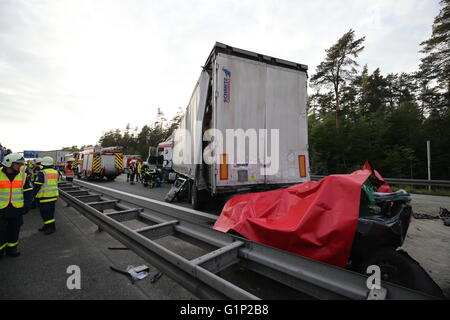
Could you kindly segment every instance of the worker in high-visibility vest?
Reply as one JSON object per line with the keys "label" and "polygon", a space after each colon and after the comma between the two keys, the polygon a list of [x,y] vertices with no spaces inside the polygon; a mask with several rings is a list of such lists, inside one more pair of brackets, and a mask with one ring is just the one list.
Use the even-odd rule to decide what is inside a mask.
{"label": "worker in high-visibility vest", "polygon": [[53,168],[54,162],[53,157],[43,157],[41,163],[43,168],[37,176],[34,187],[34,195],[39,204],[40,213],[44,224],[38,231],[42,232],[46,235],[52,234],[56,231],[55,216],[55,205],[59,195],[58,188],[58,172]]}
{"label": "worker in high-visibility vest", "polygon": [[137,168],[137,182],[142,182],[142,166],[141,162],[138,161]]}
{"label": "worker in high-visibility vest", "polygon": [[73,158],[68,158],[64,169],[66,178],[66,181],[70,181],[69,182],[73,181],[75,175],[75,171],[72,168],[73,161],[75,161],[75,159]]}
{"label": "worker in high-visibility vest", "polygon": [[23,223],[22,215],[27,213],[30,209],[33,189],[28,176],[21,168],[25,163],[23,156],[17,153],[11,153],[4,158],[0,170],[0,260],[6,251],[7,256],[15,257],[19,256],[18,246],[20,229]]}

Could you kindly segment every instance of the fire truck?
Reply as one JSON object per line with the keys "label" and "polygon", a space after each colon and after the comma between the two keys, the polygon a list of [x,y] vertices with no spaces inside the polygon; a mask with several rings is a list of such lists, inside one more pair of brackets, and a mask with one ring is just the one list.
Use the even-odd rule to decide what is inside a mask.
{"label": "fire truck", "polygon": [[142,159],[140,155],[124,155],[123,158],[123,168],[128,168],[131,160],[136,160],[141,163],[142,163]]}
{"label": "fire truck", "polygon": [[78,160],[79,164],[78,165],[81,178],[84,178],[88,180],[99,179],[104,179],[105,177],[110,181],[114,180],[119,175],[123,172],[123,147],[119,146],[108,147],[95,146],[86,148],[81,152]]}

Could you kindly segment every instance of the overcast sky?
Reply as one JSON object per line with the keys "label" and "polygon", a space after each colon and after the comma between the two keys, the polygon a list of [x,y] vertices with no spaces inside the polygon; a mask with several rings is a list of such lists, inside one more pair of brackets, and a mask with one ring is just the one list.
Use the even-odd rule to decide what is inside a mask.
{"label": "overcast sky", "polygon": [[55,150],[65,146],[95,144],[104,131],[117,128],[124,129],[127,123],[139,128],[154,121],[157,107],[161,107],[167,118],[171,118],[179,107],[185,108],[204,63],[216,41],[244,49],[308,65],[310,76],[325,56],[325,51],[350,29],[354,29],[357,37],[366,36],[365,48],[358,60],[361,66],[367,63],[370,72],[379,66],[383,74],[415,71],[418,67],[420,43],[431,35],[431,25],[440,8],[439,0],[221,0],[177,1],[125,0],[0,0],[0,143],[16,152],[27,150]]}

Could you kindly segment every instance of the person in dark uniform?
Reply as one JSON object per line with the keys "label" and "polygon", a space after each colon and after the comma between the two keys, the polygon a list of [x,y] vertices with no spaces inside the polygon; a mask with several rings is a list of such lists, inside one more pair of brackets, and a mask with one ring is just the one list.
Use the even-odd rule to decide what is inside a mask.
{"label": "person in dark uniform", "polygon": [[129,166],[129,170],[128,168],[130,175],[130,184],[133,185],[134,183],[135,177],[137,174],[137,160],[131,160]]}
{"label": "person in dark uniform", "polygon": [[23,156],[17,153],[12,153],[4,157],[0,171],[0,260],[6,251],[7,256],[15,257],[19,256],[18,246],[20,229],[23,223],[23,219],[22,215],[26,214],[31,208],[32,192],[33,189],[28,176],[21,168],[25,163]]}
{"label": "person in dark uniform", "polygon": [[42,232],[46,235],[52,234],[56,231],[55,222],[55,205],[59,195],[58,186],[58,182],[59,178],[58,173],[53,167],[54,161],[52,157],[43,157],[41,163],[43,168],[39,173],[34,184],[34,188],[33,192],[36,200],[39,204],[40,213],[44,224],[38,231]]}

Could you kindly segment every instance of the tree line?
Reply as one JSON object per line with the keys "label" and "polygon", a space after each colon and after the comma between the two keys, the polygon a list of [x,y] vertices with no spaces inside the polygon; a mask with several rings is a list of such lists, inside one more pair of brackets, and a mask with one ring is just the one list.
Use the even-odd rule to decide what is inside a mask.
{"label": "tree line", "polygon": [[365,37],[356,38],[354,30],[347,31],[333,46],[326,50],[326,58],[317,67],[310,81],[313,93],[308,96],[309,117],[308,121],[311,170],[313,174],[326,175],[333,173],[347,173],[359,168],[368,158],[385,177],[427,179],[427,139],[431,146],[431,179],[450,179],[450,115],[449,111],[450,89],[450,0],[441,0],[442,8],[433,23],[431,38],[420,43],[423,56],[418,70],[411,73],[391,73],[383,76],[380,67],[369,73],[367,65],[358,71],[357,57],[363,50]]}
{"label": "tree line", "polygon": [[156,146],[161,142],[167,139],[178,126],[182,116],[180,109],[172,119],[168,121],[165,117],[161,108],[157,108],[156,121],[152,124],[143,126],[140,131],[136,126],[133,130],[130,124],[127,124],[125,130],[116,129],[105,132],[99,139],[98,143],[103,146],[124,146],[124,154],[140,155],[144,158],[147,158],[148,152],[150,146]]}

